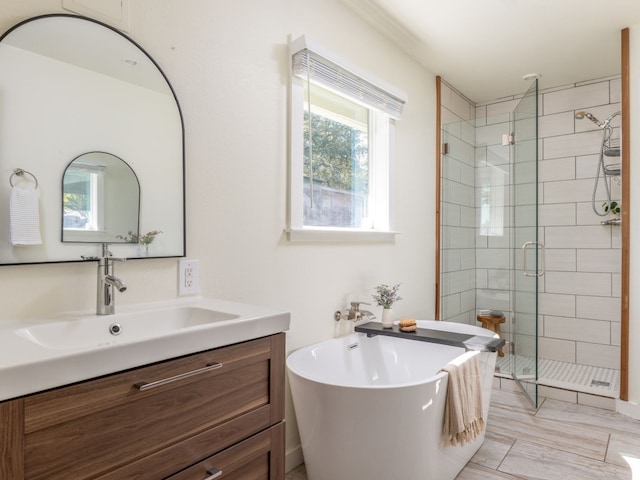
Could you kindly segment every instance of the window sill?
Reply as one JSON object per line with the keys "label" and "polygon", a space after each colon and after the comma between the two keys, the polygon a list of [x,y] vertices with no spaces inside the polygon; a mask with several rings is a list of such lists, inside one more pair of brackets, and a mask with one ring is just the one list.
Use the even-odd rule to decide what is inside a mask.
{"label": "window sill", "polygon": [[366,230],[312,227],[305,228],[291,228],[285,230],[289,242],[326,243],[395,243],[395,236],[399,233],[394,231],[386,231]]}

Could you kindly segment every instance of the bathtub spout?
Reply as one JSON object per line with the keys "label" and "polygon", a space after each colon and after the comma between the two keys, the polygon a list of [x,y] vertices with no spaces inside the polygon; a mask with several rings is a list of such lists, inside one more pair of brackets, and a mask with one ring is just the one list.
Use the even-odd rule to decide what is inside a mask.
{"label": "bathtub spout", "polygon": [[365,311],[360,311],[360,313],[361,315],[359,319],[365,321],[371,321],[376,319],[376,315],[369,311],[363,310]]}
{"label": "bathtub spout", "polygon": [[364,310],[360,310],[359,307],[361,304],[370,305],[370,303],[364,302],[350,302],[351,307],[343,312],[338,309],[334,314],[334,320],[339,321],[344,319],[348,320],[352,320],[356,322],[363,320],[371,321],[377,317],[372,312]]}

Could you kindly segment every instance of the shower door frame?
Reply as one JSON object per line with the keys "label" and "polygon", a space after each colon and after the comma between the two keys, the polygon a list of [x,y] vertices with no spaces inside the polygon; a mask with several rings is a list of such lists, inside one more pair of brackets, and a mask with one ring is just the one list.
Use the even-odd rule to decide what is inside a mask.
{"label": "shower door frame", "polygon": [[[506,223],[497,222],[504,228],[508,268],[508,283],[504,307],[508,320],[505,336],[510,340],[508,354],[509,364],[508,371],[504,371],[522,387],[535,407],[538,402],[538,283],[541,265],[537,212],[538,208],[538,83],[536,79],[516,107],[507,117],[505,128],[512,133],[513,142],[502,142],[508,149],[506,163],[506,197],[497,198],[494,207],[502,205],[506,210],[503,217]],[[436,151],[436,234],[435,319],[442,319],[442,283],[441,260],[442,213],[441,209],[442,195],[442,156],[448,154],[443,133],[441,106],[442,78],[436,77],[437,108],[436,113],[437,126]],[[529,257],[525,270],[523,253]],[[520,322],[513,324],[514,313]],[[516,200],[523,200],[521,205],[516,205]],[[514,360],[516,354],[524,356]],[[494,185],[501,186],[499,179]],[[523,151],[525,159],[520,158]],[[522,250],[523,243],[526,249]]]}
{"label": "shower door frame", "polygon": [[534,406],[538,408],[538,375],[539,353],[538,349],[540,280],[544,274],[544,246],[539,237],[538,207],[539,203],[538,165],[539,161],[538,148],[538,81],[536,78],[514,109],[512,115],[511,159],[512,185],[510,214],[512,229],[511,247],[512,253],[511,268],[510,357],[511,375]]}

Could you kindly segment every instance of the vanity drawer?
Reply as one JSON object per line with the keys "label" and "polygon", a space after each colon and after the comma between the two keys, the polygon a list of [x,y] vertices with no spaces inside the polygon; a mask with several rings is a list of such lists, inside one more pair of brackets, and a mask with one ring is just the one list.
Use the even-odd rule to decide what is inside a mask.
{"label": "vanity drawer", "polygon": [[264,406],[184,441],[171,446],[104,474],[99,476],[96,480],[144,479],[155,480],[167,477],[202,460],[213,452],[219,452],[230,445],[241,441],[260,431],[259,426],[263,426],[268,422],[270,406]]}
{"label": "vanity drawer", "polygon": [[[205,379],[211,379],[250,364],[270,358],[270,337],[233,345],[142,367],[60,388],[25,398],[25,433],[29,433],[89,415],[99,411],[128,404]],[[143,382],[151,382],[196,370],[215,362],[222,363],[222,367],[203,374],[197,375],[144,392],[138,391],[133,385]]]}
{"label": "vanity drawer", "polygon": [[136,475],[116,476],[110,478],[161,478],[157,472],[164,471],[164,477],[184,468],[256,432],[269,427],[283,418],[282,395],[277,393],[271,382],[275,379],[281,384],[283,361],[283,333],[119,373],[25,398],[25,478],[29,480],[60,479],[109,478],[111,472],[122,472],[137,465],[145,465],[146,460],[157,455],[156,473]]}
{"label": "vanity drawer", "polygon": [[203,480],[209,478],[216,472],[221,472],[215,478],[219,480],[281,480],[284,476],[284,458],[280,451],[284,441],[284,423],[282,422],[201,462],[171,477],[166,480]]}

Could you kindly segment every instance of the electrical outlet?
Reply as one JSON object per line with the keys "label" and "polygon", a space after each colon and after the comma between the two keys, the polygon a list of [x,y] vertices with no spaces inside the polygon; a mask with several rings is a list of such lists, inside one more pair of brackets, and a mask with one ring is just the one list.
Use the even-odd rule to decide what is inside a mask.
{"label": "electrical outlet", "polygon": [[199,289],[198,260],[186,259],[181,259],[179,262],[178,292],[180,296],[197,294]]}

